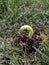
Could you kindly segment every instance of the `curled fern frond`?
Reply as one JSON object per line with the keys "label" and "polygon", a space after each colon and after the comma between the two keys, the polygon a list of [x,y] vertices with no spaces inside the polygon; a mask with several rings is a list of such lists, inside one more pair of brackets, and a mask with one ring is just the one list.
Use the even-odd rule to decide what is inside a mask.
{"label": "curled fern frond", "polygon": [[23,33],[24,30],[27,30],[29,32],[28,35],[29,38],[32,38],[32,36],[34,32],[33,33],[33,28],[31,26],[27,25],[23,25],[20,29],[20,33]]}

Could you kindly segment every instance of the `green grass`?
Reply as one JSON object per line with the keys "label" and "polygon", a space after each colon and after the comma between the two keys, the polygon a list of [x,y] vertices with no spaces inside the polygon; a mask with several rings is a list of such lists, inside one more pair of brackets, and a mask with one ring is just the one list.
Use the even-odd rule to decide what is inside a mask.
{"label": "green grass", "polygon": [[[25,61],[26,59],[29,64],[30,65],[34,63],[34,65],[49,65],[49,40],[48,40],[42,45],[41,45],[39,49],[34,48],[37,50],[37,55],[36,53],[37,58],[35,61],[34,56],[36,55],[32,54],[27,56],[26,55],[24,56],[22,49],[23,48],[18,48],[17,50],[17,46],[15,49],[15,47],[11,47],[9,44],[9,46],[7,45],[8,41],[7,40],[14,36],[14,34],[18,33],[20,27],[25,24],[32,26],[34,30],[38,29],[41,30],[41,28],[46,35],[46,33],[49,34],[49,0],[0,0],[0,38],[2,38],[2,40],[0,40],[0,44],[1,46],[4,42],[4,45],[2,49],[0,46],[0,53],[3,53],[3,56],[6,56],[10,58],[11,60],[8,61],[4,60],[2,60],[6,62],[6,64],[7,65],[21,65],[21,61],[24,60]],[[41,49],[44,49],[44,52],[41,52]],[[5,65],[5,64],[1,64],[4,65]]]}

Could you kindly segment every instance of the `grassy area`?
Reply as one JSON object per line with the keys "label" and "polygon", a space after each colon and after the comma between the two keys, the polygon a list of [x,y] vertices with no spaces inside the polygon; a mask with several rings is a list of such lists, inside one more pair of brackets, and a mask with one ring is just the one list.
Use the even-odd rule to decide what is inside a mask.
{"label": "grassy area", "polygon": [[[22,65],[23,62],[27,62],[26,63],[25,65],[27,65],[28,62],[28,65],[49,65],[49,5],[49,0],[0,0],[0,65]],[[30,25],[34,30],[35,31],[37,29],[43,32],[41,33],[45,33],[43,34],[46,35],[46,39],[47,37],[48,39],[47,38],[44,42],[40,43],[43,44],[39,46],[39,49],[35,48],[33,48],[37,51],[35,56],[35,54],[30,54],[26,55],[23,51],[22,47],[19,47],[11,46],[11,42],[13,40],[13,36],[17,33],[18,35],[19,30],[22,25]],[[12,42],[13,45],[15,43],[13,42]],[[36,60],[35,58],[36,56]],[[8,58],[5,58],[6,57]]]}

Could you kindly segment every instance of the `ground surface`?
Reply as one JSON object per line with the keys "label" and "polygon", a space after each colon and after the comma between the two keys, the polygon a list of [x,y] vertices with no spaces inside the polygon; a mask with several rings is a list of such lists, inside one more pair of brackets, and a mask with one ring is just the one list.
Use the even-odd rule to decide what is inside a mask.
{"label": "ground surface", "polygon": [[[49,65],[49,5],[49,0],[0,0],[0,65],[22,65],[23,61],[24,63],[28,63],[28,65]],[[40,45],[39,49],[35,49],[37,48],[34,49],[38,52],[35,54],[30,54],[26,55],[23,51],[23,49],[21,47],[11,46],[11,40],[13,45],[14,41],[13,43],[13,36],[17,33],[18,35],[19,30],[22,25],[23,25],[26,24],[32,26],[32,27],[35,31],[37,29],[41,31],[42,31],[44,38],[48,38],[48,39],[45,39],[43,43],[42,41],[42,45]]]}

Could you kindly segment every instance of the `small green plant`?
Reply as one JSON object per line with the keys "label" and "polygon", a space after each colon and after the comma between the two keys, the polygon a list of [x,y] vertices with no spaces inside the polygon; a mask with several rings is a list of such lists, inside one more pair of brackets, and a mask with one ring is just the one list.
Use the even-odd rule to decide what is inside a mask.
{"label": "small green plant", "polygon": [[28,36],[30,38],[32,38],[33,34],[33,28],[31,26],[27,25],[23,25],[20,29],[20,33],[22,33],[26,30],[27,31],[29,31]]}

